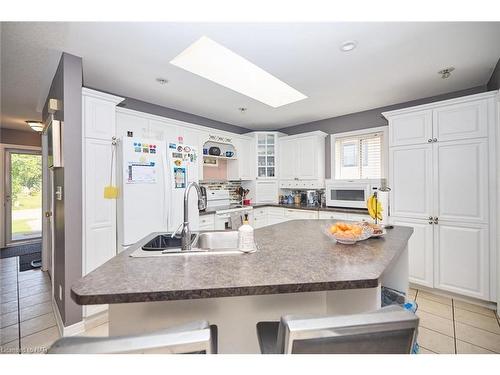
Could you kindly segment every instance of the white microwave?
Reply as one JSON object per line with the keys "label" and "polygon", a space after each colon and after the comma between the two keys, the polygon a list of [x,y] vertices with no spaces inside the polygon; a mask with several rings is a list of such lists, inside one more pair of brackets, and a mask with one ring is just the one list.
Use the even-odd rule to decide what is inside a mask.
{"label": "white microwave", "polygon": [[375,180],[361,181],[347,181],[346,182],[332,181],[326,184],[326,205],[329,207],[356,208],[366,208],[366,203],[370,195],[380,187],[380,181]]}

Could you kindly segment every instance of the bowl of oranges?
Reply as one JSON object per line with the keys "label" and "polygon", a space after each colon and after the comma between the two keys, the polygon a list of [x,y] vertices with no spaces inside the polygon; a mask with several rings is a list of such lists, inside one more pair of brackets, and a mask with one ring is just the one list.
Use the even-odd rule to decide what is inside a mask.
{"label": "bowl of oranges", "polygon": [[329,237],[334,239],[338,242],[342,244],[355,244],[356,242],[364,240],[371,237],[373,233],[373,229],[370,227],[352,223],[337,222],[337,223],[327,226],[325,232]]}

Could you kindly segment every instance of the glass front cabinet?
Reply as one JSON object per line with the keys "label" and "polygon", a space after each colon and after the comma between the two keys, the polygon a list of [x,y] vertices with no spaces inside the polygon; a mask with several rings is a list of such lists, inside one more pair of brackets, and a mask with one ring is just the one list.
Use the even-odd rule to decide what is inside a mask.
{"label": "glass front cabinet", "polygon": [[277,141],[278,133],[274,132],[255,132],[257,152],[257,179],[273,179],[277,177]]}

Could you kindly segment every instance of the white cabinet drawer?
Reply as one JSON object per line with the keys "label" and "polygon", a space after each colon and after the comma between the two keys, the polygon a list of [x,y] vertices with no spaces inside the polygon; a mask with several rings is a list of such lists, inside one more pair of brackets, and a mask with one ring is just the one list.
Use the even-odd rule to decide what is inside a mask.
{"label": "white cabinet drawer", "polygon": [[318,212],[316,211],[301,210],[293,209],[285,209],[285,216],[284,214],[285,219],[313,219],[317,219],[318,217]]}
{"label": "white cabinet drawer", "polygon": [[373,221],[369,215],[367,213],[366,215],[360,214],[354,214],[348,213],[347,216],[347,220],[354,221]]}
{"label": "white cabinet drawer", "polygon": [[254,216],[253,221],[253,225],[255,229],[257,229],[268,225],[268,222],[267,215],[263,215],[265,216]]}
{"label": "white cabinet drawer", "polygon": [[284,213],[285,209],[280,207],[267,207],[267,212],[269,215],[280,216],[284,217]]}
{"label": "white cabinet drawer", "polygon": [[336,212],[320,211],[319,214],[319,219],[326,219],[343,220],[347,220],[347,215],[346,213]]}
{"label": "white cabinet drawer", "polygon": [[215,221],[214,216],[213,214],[209,215],[203,215],[199,217],[199,229],[202,230],[214,230],[215,225]]}

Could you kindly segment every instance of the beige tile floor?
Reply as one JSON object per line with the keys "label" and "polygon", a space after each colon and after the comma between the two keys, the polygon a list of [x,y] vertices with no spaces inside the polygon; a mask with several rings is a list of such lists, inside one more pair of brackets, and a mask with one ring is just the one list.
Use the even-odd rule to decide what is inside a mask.
{"label": "beige tile floor", "polygon": [[0,353],[38,353],[45,352],[52,343],[59,338],[59,334],[54,315],[51,302],[51,284],[47,273],[37,270],[18,272],[18,257],[0,259]]}
{"label": "beige tile floor", "polygon": [[420,319],[418,339],[422,354],[434,353],[443,354],[489,354],[500,353],[500,321],[493,310],[477,305],[415,289],[410,289],[410,298],[416,300],[418,306],[417,313]]}
{"label": "beige tile floor", "polygon": [[[18,263],[17,258],[0,259],[0,279],[1,283],[0,316],[0,353],[23,353],[44,352],[59,336],[52,308],[50,294],[50,281],[47,274],[38,270],[32,271],[18,272]],[[493,311],[477,305],[415,289],[410,289],[410,298],[416,300],[418,307],[417,314],[420,318],[420,323],[418,340],[421,354],[467,354],[487,354],[500,353],[500,323]],[[108,336],[108,324],[106,323],[86,331],[81,335],[90,336]]]}

